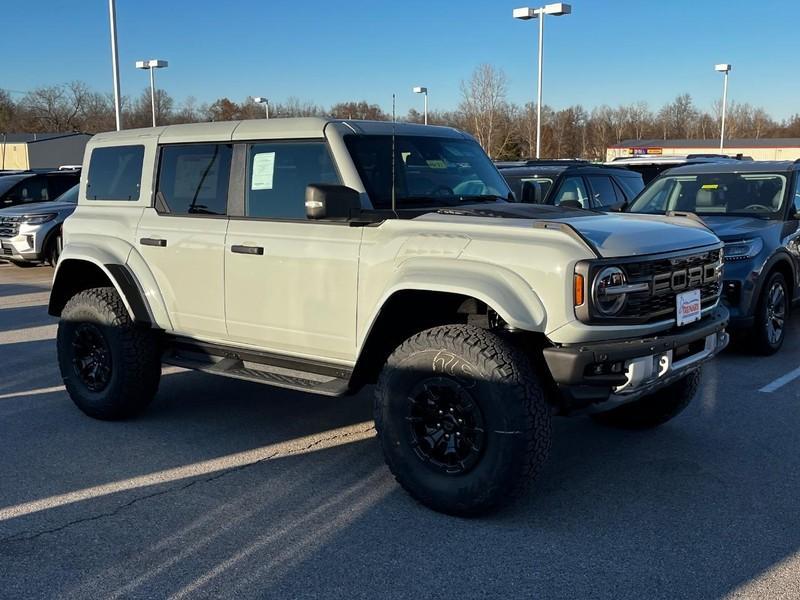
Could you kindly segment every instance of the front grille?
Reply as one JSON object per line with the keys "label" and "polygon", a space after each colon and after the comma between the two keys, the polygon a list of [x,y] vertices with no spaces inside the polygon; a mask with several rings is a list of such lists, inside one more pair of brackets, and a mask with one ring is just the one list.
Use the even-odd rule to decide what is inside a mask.
{"label": "front grille", "polygon": [[[649,284],[650,290],[629,295],[625,306],[617,318],[631,320],[640,323],[646,323],[676,316],[676,294],[700,288],[702,309],[713,307],[718,301],[722,287],[721,273],[722,263],[722,252],[718,249],[698,253],[624,264],[620,265],[626,273],[629,284],[644,282]],[[658,276],[665,277],[670,274],[710,266],[716,266],[716,279],[712,281],[704,281],[699,285],[689,286],[679,290],[667,289],[654,292],[654,278]]]}
{"label": "front grille", "polygon": [[21,217],[4,217],[0,216],[0,238],[11,238],[16,236],[19,232],[21,220]]}

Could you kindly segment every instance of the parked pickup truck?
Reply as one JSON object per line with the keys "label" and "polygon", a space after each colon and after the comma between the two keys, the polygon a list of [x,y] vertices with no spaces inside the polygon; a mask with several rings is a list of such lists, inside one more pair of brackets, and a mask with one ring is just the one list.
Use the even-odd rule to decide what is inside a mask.
{"label": "parked pickup truck", "polygon": [[59,366],[68,392],[81,411],[99,419],[125,419],[140,413],[156,395],[163,363],[313,393],[339,397],[375,383],[375,426],[389,469],[414,498],[437,510],[462,516],[483,513],[517,495],[538,474],[550,451],[552,416],[591,413],[603,423],[643,429],[665,423],[688,405],[700,382],[700,366],[727,345],[727,310],[719,304],[722,243],[696,221],[660,216],[607,214],[575,208],[515,203],[507,183],[473,138],[453,128],[310,118],[177,125],[94,135],[87,147],[76,212],[64,223],[62,251],[48,310],[60,318],[57,340]]}

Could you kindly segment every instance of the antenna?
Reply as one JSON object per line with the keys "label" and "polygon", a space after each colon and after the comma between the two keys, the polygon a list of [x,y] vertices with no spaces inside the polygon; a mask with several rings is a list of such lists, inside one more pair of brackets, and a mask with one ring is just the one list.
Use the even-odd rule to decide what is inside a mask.
{"label": "antenna", "polygon": [[391,205],[392,211],[398,219],[399,217],[396,210],[396,94],[392,93],[392,129],[391,170],[392,181],[391,182]]}

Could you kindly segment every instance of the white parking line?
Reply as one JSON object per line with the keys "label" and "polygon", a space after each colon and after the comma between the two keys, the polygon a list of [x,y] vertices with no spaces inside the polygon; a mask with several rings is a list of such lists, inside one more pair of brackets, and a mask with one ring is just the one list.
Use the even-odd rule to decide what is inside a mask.
{"label": "white parking line", "polygon": [[766,393],[771,393],[776,391],[782,387],[800,377],[800,367],[797,368],[778,378],[760,389],[759,392]]}

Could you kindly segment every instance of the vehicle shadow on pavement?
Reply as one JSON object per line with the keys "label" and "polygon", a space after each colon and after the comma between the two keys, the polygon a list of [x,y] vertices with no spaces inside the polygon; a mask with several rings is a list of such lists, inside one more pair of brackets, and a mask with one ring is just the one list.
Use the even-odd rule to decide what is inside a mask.
{"label": "vehicle shadow on pavement", "polygon": [[46,307],[38,305],[35,306],[0,308],[0,316],[2,316],[2,320],[0,320],[0,333],[9,331],[20,330],[47,325],[54,325],[58,322],[55,318],[48,315]]}
{"label": "vehicle shadow on pavement", "polygon": [[[800,550],[800,533],[793,514],[800,486],[794,455],[777,451],[759,432],[781,435],[794,428],[767,417],[749,422],[734,404],[706,415],[702,396],[680,418],[653,432],[624,432],[597,426],[588,419],[557,420],[553,456],[531,493],[503,511],[485,518],[467,520],[443,516],[420,506],[399,489],[384,466],[374,439],[358,439],[322,449],[307,447],[298,455],[280,456],[200,476],[100,496],[0,522],[0,552],[4,565],[0,588],[61,597],[227,596],[257,597],[336,596],[512,596],[649,598],[720,597]],[[4,442],[4,456],[12,456],[19,471],[1,476],[0,481],[28,482],[28,493],[13,494],[4,485],[2,507],[18,502],[180,466],[369,420],[370,392],[346,399],[321,398],[193,373],[167,375],[150,413],[128,423],[102,423],[85,418],[60,394],[61,403],[6,425],[20,437]],[[48,451],[25,452],[26,428],[47,428]],[[36,463],[46,453],[53,464]]]}

